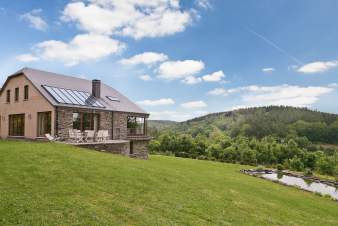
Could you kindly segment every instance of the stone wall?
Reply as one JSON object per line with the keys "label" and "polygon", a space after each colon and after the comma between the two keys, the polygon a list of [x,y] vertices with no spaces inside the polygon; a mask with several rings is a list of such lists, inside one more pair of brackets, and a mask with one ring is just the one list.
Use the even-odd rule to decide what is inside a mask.
{"label": "stone wall", "polygon": [[55,134],[63,139],[67,140],[69,137],[69,129],[73,129],[73,112],[86,113],[92,113],[99,114],[100,116],[100,120],[99,129],[103,130],[107,130],[109,131],[109,135],[112,136],[112,119],[113,115],[112,112],[107,111],[103,111],[88,109],[77,108],[61,107],[57,107],[56,110],[57,119],[56,120],[56,129]]}
{"label": "stone wall", "polygon": [[83,143],[77,146],[79,147],[91,149],[99,151],[103,151],[108,152],[115,154],[119,154],[127,156],[129,155],[130,146],[128,145],[130,144],[128,140],[127,142],[121,143],[94,143],[96,144],[90,143],[89,144]]}
{"label": "stone wall", "polygon": [[[81,112],[100,114],[100,119],[99,130],[109,130],[110,139],[117,140],[126,140],[126,142],[122,144],[120,143],[109,143],[87,144],[81,144],[82,147],[98,150],[105,150],[112,153],[120,154],[125,155],[129,155],[132,157],[144,159],[148,159],[148,144],[150,139],[146,136],[136,137],[128,137],[127,122],[127,117],[130,115],[135,116],[139,116],[143,117],[146,116],[142,114],[119,112],[113,112],[79,108],[63,107],[56,107],[56,114],[57,117],[56,122],[56,129],[55,134],[65,140],[69,139],[69,129],[73,129],[73,112]],[[130,154],[130,145],[132,145],[133,153]]]}
{"label": "stone wall", "polygon": [[130,150],[130,157],[132,157],[144,159],[148,159],[148,147],[149,141],[148,139],[146,140],[131,140],[130,148],[132,148],[132,150]]}
{"label": "stone wall", "polygon": [[113,139],[127,139],[127,119],[128,113],[118,112],[114,112],[113,115]]}
{"label": "stone wall", "polygon": [[72,116],[73,118],[73,109],[69,108],[65,108],[57,107],[56,110],[56,116],[57,116],[56,120],[56,124],[55,128],[56,128],[55,134],[63,139],[68,139],[69,137],[69,129],[72,129],[73,127]]}

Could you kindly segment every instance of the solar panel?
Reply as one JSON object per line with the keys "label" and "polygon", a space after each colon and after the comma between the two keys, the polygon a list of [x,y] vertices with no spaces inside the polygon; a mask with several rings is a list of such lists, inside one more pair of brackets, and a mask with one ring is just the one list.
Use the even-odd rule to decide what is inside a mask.
{"label": "solar panel", "polygon": [[120,101],[117,97],[107,96],[105,97],[111,101],[113,101],[120,102]]}
{"label": "solar panel", "polygon": [[98,99],[93,96],[89,93],[87,92],[68,89],[62,88],[53,87],[45,85],[41,86],[55,99],[58,103],[75,105],[86,106],[104,108],[104,107],[98,100]]}

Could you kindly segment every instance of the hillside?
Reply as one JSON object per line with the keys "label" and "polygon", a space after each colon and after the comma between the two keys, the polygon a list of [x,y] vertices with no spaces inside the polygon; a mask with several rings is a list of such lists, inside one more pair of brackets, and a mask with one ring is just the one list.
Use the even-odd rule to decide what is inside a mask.
{"label": "hillside", "polygon": [[338,207],[337,203],[325,197],[320,197],[313,194],[238,173],[245,166],[213,162],[162,156],[151,156],[150,160],[140,160],[82,149],[60,144],[6,141],[0,141],[0,225],[282,225],[338,225]]}
{"label": "hillside", "polygon": [[152,128],[160,130],[166,129],[171,127],[177,124],[178,124],[178,122],[167,120],[148,120],[148,127],[151,128]]}
{"label": "hillside", "polygon": [[180,133],[187,133],[195,136],[198,134],[208,135],[216,128],[227,133],[233,137],[238,136],[239,134],[251,137],[261,138],[267,136],[285,137],[293,131],[298,132],[300,136],[312,136],[308,139],[314,138],[313,142],[334,143],[338,143],[338,136],[328,138],[319,136],[312,130],[325,130],[328,126],[333,125],[334,129],[333,134],[338,134],[338,115],[310,110],[306,108],[282,107],[272,106],[270,107],[261,107],[235,110],[226,112],[214,113],[183,122],[165,126],[165,121],[163,124],[159,121],[155,124],[149,124],[153,127],[152,131],[156,129],[160,132],[165,131],[170,131]]}

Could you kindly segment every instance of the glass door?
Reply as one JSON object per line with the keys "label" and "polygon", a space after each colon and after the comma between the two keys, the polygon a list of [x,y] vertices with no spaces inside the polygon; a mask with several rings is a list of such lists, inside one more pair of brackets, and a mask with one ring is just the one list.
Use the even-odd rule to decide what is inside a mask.
{"label": "glass door", "polygon": [[25,124],[25,114],[17,114],[13,115],[9,115],[9,136],[24,136]]}
{"label": "glass door", "polygon": [[45,134],[51,134],[51,112],[39,112],[38,115],[38,137],[45,137]]}

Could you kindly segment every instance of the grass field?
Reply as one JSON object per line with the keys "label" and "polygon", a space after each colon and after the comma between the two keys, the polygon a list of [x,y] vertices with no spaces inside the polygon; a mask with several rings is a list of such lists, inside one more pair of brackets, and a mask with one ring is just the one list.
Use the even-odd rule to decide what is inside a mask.
{"label": "grass field", "polygon": [[57,144],[8,141],[0,141],[0,225],[159,225],[338,225],[338,203],[327,198],[317,196],[313,194],[241,174],[239,170],[244,166],[161,156],[151,156],[150,160],[139,160]]}

